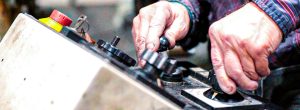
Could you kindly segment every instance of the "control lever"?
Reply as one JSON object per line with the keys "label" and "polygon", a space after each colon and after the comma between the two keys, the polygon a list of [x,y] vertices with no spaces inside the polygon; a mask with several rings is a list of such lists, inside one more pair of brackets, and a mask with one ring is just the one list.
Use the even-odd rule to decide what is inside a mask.
{"label": "control lever", "polygon": [[241,94],[237,92],[231,95],[228,94],[224,92],[223,91],[220,87],[218,82],[217,81],[215,73],[213,69],[209,71],[208,80],[209,86],[210,84],[212,88],[205,92],[204,91],[204,96],[213,100],[217,100],[223,102],[239,102],[244,100],[244,98]]}
{"label": "control lever", "polygon": [[159,76],[162,71],[165,68],[168,58],[169,57],[161,55],[156,52],[154,52],[148,49],[146,49],[141,55],[141,59],[145,60],[146,63],[145,64],[143,67],[143,71],[145,72],[146,76],[152,80],[157,80],[155,79],[160,77]]}
{"label": "control lever", "polygon": [[224,94],[223,90],[221,89],[218,82],[217,83],[217,79],[215,73],[213,69],[212,68],[209,72],[208,78],[208,82],[209,84],[215,92],[219,93]]}
{"label": "control lever", "polygon": [[157,52],[162,52],[170,49],[170,47],[169,49],[170,45],[169,41],[165,36],[161,36],[159,40],[160,40],[160,43],[159,48]]}
{"label": "control lever", "polygon": [[[213,90],[219,93],[225,94],[224,93],[220,87],[217,81],[214,70],[213,69],[209,71],[208,82],[212,87]],[[168,50],[170,46],[169,40],[164,36],[160,37],[160,43],[159,48],[157,52],[160,52]],[[173,65],[171,64],[168,65],[173,66],[174,64]]]}
{"label": "control lever", "polygon": [[166,56],[163,55],[156,52],[154,52],[148,49],[147,49],[142,53],[141,58],[142,59],[146,62],[142,69],[144,72],[144,76],[145,76],[152,82],[157,82],[157,83],[159,87],[163,87],[162,82],[162,81],[173,82],[181,82],[183,78],[182,69],[178,67],[177,66],[177,61],[172,59],[170,59]]}

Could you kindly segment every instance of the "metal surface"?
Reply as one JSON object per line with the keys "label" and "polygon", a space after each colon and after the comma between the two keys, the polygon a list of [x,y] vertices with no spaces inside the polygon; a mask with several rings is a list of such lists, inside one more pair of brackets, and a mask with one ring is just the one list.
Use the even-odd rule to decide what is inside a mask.
{"label": "metal surface", "polygon": [[263,102],[260,101],[245,95],[243,95],[244,99],[246,99],[238,102],[224,102],[213,100],[204,96],[203,94],[211,88],[199,88],[197,89],[186,89],[182,90],[182,95],[183,95],[191,100],[192,100],[198,104],[204,106],[209,109],[233,109],[237,110],[246,109],[259,109],[264,108],[264,106]]}

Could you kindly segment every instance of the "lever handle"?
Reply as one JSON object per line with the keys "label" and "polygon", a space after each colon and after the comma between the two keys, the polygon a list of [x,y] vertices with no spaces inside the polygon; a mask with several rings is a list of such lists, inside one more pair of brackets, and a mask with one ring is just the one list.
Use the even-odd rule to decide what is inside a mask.
{"label": "lever handle", "polygon": [[170,48],[170,44],[168,39],[164,36],[160,37],[160,43],[159,48],[157,52],[162,52],[170,49],[169,46]]}

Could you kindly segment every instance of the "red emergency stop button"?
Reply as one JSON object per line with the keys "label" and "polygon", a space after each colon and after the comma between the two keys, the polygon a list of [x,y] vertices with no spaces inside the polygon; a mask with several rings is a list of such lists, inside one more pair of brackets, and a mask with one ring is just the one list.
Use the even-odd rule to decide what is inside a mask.
{"label": "red emergency stop button", "polygon": [[72,22],[72,21],[69,17],[62,13],[57,10],[53,10],[53,11],[50,16],[50,18],[62,25],[65,26],[70,26]]}

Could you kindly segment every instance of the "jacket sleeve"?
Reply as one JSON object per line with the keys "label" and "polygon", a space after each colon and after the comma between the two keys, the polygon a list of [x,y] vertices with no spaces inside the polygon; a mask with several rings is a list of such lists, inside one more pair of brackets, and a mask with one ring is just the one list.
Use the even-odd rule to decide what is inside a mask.
{"label": "jacket sleeve", "polygon": [[253,0],[254,3],[259,7],[275,21],[283,33],[284,37],[285,36],[291,32],[292,31],[293,31],[300,27],[299,26],[300,7],[300,1],[298,0]]}

